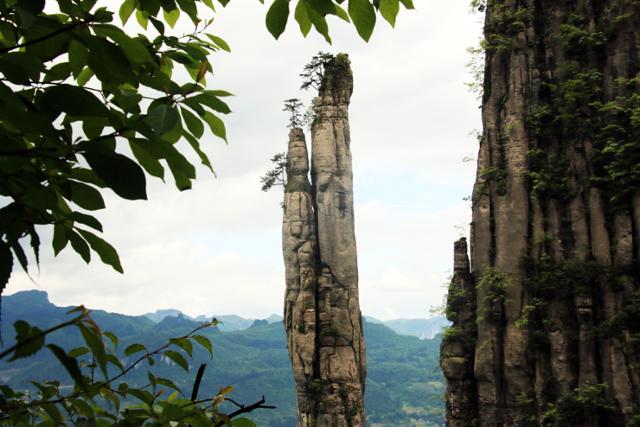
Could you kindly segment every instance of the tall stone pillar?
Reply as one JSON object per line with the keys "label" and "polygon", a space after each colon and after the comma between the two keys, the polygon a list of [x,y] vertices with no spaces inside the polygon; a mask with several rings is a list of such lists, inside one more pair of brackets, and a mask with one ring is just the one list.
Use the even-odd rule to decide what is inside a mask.
{"label": "tall stone pillar", "polygon": [[315,105],[315,118],[312,128],[311,185],[306,180],[306,149],[301,129],[292,131],[288,157],[289,178],[285,190],[285,216],[283,226],[283,244],[287,276],[287,291],[285,313],[285,321],[298,398],[298,426],[352,427],[365,425],[364,404],[364,389],[366,372],[365,347],[358,297],[358,274],[354,226],[353,193],[348,110],[353,84],[349,61],[346,55],[339,55],[326,64],[323,78]]}

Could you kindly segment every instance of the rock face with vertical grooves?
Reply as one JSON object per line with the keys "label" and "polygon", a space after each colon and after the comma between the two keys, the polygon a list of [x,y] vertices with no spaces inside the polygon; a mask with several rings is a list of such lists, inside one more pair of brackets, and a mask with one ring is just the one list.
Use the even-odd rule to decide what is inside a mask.
{"label": "rock face with vertical grooves", "polygon": [[323,79],[315,105],[315,120],[312,127],[312,148],[311,185],[307,179],[308,163],[303,131],[296,129],[291,132],[287,162],[288,180],[285,190],[285,211],[283,225],[283,248],[285,260],[287,288],[285,310],[285,321],[298,398],[298,426],[364,426],[364,388],[366,372],[365,350],[358,296],[358,277],[354,222],[352,178],[348,110],[353,84],[349,61],[346,55],[339,55],[326,65]]}
{"label": "rock face with vertical grooves", "polygon": [[456,244],[456,271],[449,291],[448,317],[455,323],[442,342],[441,364],[448,381],[447,408],[448,425],[511,426],[550,425],[593,426],[636,425],[640,419],[640,226],[640,2],[624,0],[532,1],[487,0],[485,25],[486,55],[483,106],[483,129],[473,201],[470,275],[462,275],[460,242]]}

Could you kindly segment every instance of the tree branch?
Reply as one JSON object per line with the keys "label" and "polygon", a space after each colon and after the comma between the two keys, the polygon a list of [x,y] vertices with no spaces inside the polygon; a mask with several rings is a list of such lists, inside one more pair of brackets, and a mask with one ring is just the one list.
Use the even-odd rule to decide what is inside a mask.
{"label": "tree branch", "polygon": [[[264,395],[260,400],[248,406],[239,404],[231,399],[229,398],[225,398],[225,401],[229,401],[239,407],[239,409],[227,415],[231,419],[241,414],[248,413],[258,409],[276,409],[276,407],[271,405],[264,405],[266,402]],[[214,427],[220,427],[224,426],[225,422],[220,420]]]}
{"label": "tree branch", "polygon": [[28,41],[11,46],[0,49],[0,55],[11,51],[17,49],[38,43],[63,33],[71,30],[81,25],[86,24],[93,22],[90,20],[82,20],[69,25],[63,27],[57,30],[52,32]]}

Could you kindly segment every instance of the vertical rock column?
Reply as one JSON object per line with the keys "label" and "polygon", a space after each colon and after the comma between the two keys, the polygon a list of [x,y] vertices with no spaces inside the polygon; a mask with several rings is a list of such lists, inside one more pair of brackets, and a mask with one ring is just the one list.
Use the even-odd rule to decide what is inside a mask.
{"label": "vertical rock column", "polygon": [[[640,195],[640,170],[640,121],[636,118],[640,108],[640,5],[637,1],[597,0],[487,0],[484,32],[486,51],[484,91],[482,106],[483,132],[479,150],[471,232],[471,273],[468,278],[475,305],[455,293],[467,279],[461,279],[460,256],[456,250],[456,272],[450,288],[448,315],[455,327],[443,340],[441,362],[448,383],[447,412],[449,425],[460,425],[460,413],[478,413],[461,425],[498,426],[565,425],[586,427],[636,425],[640,416]],[[454,336],[472,324],[462,319],[475,319],[474,333],[464,333],[465,341]],[[460,349],[467,353],[461,360]]]}
{"label": "vertical rock column", "polygon": [[287,159],[287,171],[288,181],[285,187],[283,229],[283,252],[286,269],[285,273],[286,283],[284,322],[287,335],[287,342],[296,384],[296,390],[298,405],[298,426],[312,425],[317,415],[319,378],[317,366],[318,362],[317,333],[317,279],[318,267],[317,244],[317,233],[311,188],[308,177],[309,164],[306,144],[303,129],[294,129],[290,132]]}
{"label": "vertical rock column", "polygon": [[[365,347],[359,303],[357,262],[354,226],[353,195],[348,110],[353,84],[349,61],[346,55],[339,55],[326,65],[323,79],[315,105],[315,118],[312,128],[312,143],[311,190],[307,189],[305,167],[296,168],[294,164],[307,165],[299,156],[306,155],[299,143],[291,142],[288,158],[289,180],[286,187],[283,244],[287,274],[287,289],[285,321],[298,396],[298,426],[356,427],[365,425],[364,404],[364,389],[366,372]],[[293,130],[291,140],[302,141],[301,131]],[[309,253],[308,269],[301,268],[302,261],[307,259]]]}
{"label": "vertical rock column", "polygon": [[473,375],[476,329],[475,314],[475,291],[470,269],[466,239],[463,238],[454,243],[454,273],[448,290],[446,314],[452,325],[442,339],[440,353],[440,364],[443,371],[448,380],[446,395],[446,416],[451,427],[468,427],[470,420],[477,419],[477,404],[475,398],[475,380]]}

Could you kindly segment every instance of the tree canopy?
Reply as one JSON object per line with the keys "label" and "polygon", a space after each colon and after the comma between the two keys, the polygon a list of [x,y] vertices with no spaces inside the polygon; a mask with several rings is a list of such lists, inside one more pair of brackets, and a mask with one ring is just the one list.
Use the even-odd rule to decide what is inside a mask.
{"label": "tree canopy", "polygon": [[[209,32],[217,7],[227,6],[229,0],[124,0],[116,12],[99,6],[95,0],[0,0],[0,197],[0,294],[6,285],[16,261],[27,271],[26,240],[38,263],[40,246],[39,226],[53,227],[52,247],[56,255],[69,245],[88,263],[94,253],[105,263],[122,272],[122,266],[116,250],[100,236],[103,226],[91,212],[106,208],[102,190],[109,189],[124,200],[146,199],[146,175],[164,180],[169,171],[179,191],[190,189],[196,176],[195,167],[175,142],[186,141],[204,165],[213,172],[213,166],[200,144],[207,128],[215,135],[226,142],[226,130],[222,116],[231,112],[224,100],[231,93],[220,89],[210,89],[207,80],[212,78],[211,52],[231,51],[225,40]],[[378,14],[394,26],[400,3],[407,9],[413,9],[412,0],[297,0],[293,15],[304,37],[313,29],[331,43],[327,17],[333,15],[354,25],[363,40],[370,39]],[[292,4],[291,0],[273,0],[266,15],[266,28],[277,39],[286,28]],[[194,23],[189,33],[179,35],[172,29],[182,14]],[[176,68],[184,68],[192,80],[182,83],[172,76]]]}

